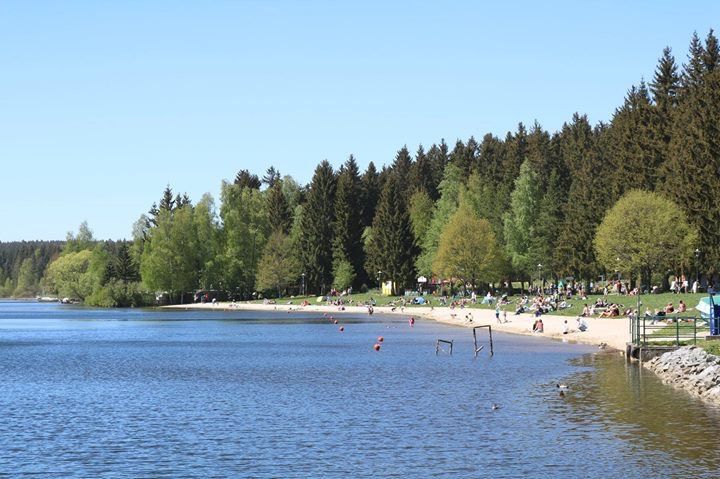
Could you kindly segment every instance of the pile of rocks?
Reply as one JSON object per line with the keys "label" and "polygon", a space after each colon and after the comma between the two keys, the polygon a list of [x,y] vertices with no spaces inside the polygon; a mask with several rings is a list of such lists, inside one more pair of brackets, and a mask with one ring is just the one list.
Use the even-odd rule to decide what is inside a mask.
{"label": "pile of rocks", "polygon": [[666,353],[643,364],[658,375],[666,383],[685,390],[695,395],[713,402],[720,403],[720,357],[709,354],[702,349],[695,346],[688,346]]}

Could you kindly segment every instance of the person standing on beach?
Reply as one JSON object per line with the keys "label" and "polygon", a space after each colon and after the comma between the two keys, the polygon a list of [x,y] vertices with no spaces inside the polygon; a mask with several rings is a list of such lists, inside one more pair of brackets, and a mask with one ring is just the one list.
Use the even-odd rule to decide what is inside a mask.
{"label": "person standing on beach", "polygon": [[496,305],[495,312],[496,320],[499,324],[501,322],[500,319],[500,308],[499,301]]}

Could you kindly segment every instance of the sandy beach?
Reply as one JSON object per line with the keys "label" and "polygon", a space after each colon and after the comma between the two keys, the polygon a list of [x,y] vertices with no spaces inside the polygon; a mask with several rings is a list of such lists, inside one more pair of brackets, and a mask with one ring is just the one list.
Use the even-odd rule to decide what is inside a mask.
{"label": "sandy beach", "polygon": [[[484,309],[467,309],[443,307],[427,308],[395,308],[378,306],[374,308],[375,314],[388,314],[427,319],[456,326],[470,328],[483,325],[492,325],[494,330],[515,334],[531,335],[571,342],[578,342],[598,345],[605,342],[611,348],[625,351],[626,343],[630,340],[628,318],[584,318],[589,328],[583,332],[577,331],[577,321],[572,317],[543,315],[544,333],[532,333],[532,326],[536,318],[530,314],[515,315],[509,312],[507,323],[497,323],[494,310]],[[336,306],[310,304],[306,306],[282,304],[266,304],[218,302],[165,306],[171,309],[197,309],[223,311],[272,311],[294,313],[292,312],[339,314],[347,313],[367,314],[367,308],[363,306],[344,306],[343,310]],[[563,334],[563,325],[566,320],[569,328],[568,334]],[[471,315],[472,322],[466,316]]]}

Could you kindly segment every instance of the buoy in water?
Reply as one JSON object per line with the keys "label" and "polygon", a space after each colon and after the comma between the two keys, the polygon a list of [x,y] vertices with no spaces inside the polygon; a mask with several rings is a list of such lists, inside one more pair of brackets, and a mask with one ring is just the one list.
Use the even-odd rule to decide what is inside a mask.
{"label": "buoy in water", "polygon": [[375,343],[377,344],[374,344],[373,348],[375,351],[379,351],[381,348],[380,344],[379,343]]}
{"label": "buoy in water", "polygon": [[382,343],[384,340],[383,336],[379,336],[377,340],[379,342],[377,343]]}
{"label": "buoy in water", "polygon": [[342,325],[339,329],[340,332],[344,332],[344,328]]}
{"label": "buoy in water", "polygon": [[338,321],[336,320],[334,320],[334,324],[338,324]]}

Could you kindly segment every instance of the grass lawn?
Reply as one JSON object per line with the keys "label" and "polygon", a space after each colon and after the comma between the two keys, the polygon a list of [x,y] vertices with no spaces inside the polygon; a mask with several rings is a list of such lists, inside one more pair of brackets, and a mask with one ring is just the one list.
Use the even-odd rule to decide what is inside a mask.
{"label": "grass lawn", "polygon": [[[672,302],[676,308],[681,298],[686,304],[689,310],[684,313],[670,315],[674,317],[699,317],[699,313],[694,308],[702,297],[708,296],[704,294],[681,294],[664,293],[660,294],[649,294],[640,296],[641,304],[641,315],[647,307],[652,311],[663,309],[667,303]],[[343,297],[346,302],[351,301],[353,305],[361,305],[374,299],[377,306],[399,305],[402,297],[392,297],[382,296],[378,290],[372,290],[366,293],[358,293]],[[590,295],[586,301],[582,301],[578,298],[568,301],[571,307],[551,313],[562,316],[576,316],[581,314],[585,303],[590,305],[603,295]],[[607,296],[607,302],[622,304],[621,309],[635,308],[637,303],[637,296],[624,296],[611,294]],[[306,300],[312,304],[317,304],[317,296],[309,296],[303,297],[297,296],[293,298],[270,298],[278,303],[287,304],[299,304]],[[510,304],[500,307],[510,313],[514,313],[517,301],[521,298],[518,294],[510,298]],[[494,309],[495,305],[483,305],[478,303],[466,305],[465,308],[476,309]],[[430,300],[432,306],[440,306],[438,296],[426,295],[426,299]],[[409,305],[413,308],[429,308],[430,304],[424,305]],[[255,300],[250,303],[262,303],[264,300]],[[405,298],[410,300],[414,297],[409,296]]]}

